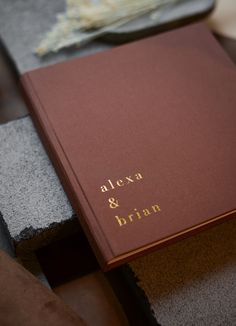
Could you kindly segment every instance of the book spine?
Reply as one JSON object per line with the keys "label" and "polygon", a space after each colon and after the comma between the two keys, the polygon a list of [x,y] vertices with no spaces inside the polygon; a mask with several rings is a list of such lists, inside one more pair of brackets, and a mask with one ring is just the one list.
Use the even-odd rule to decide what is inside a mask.
{"label": "book spine", "polygon": [[29,74],[26,73],[21,79],[21,88],[23,92],[23,95],[32,118],[41,140],[47,152],[60,179],[64,189],[69,198],[70,202],[78,217],[79,221],[85,232],[99,262],[103,270],[108,270],[108,262],[114,258],[114,255],[98,223],[95,215],[90,207],[87,199],[78,183],[74,180],[73,172],[62,149],[50,127],[49,122],[44,113],[44,111],[31,82]]}

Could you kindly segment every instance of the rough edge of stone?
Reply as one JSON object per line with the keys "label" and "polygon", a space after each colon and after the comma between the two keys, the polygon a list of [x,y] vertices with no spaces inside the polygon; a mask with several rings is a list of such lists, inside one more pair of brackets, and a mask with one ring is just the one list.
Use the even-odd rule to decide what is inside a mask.
{"label": "rough edge of stone", "polygon": [[0,211],[0,230],[1,244],[0,249],[4,251],[10,256],[14,259],[15,259],[42,282],[43,284],[49,288],[51,288],[45,275],[42,270],[37,258],[34,252],[31,252],[24,255],[20,257],[16,257],[14,245],[9,232],[6,224]]}
{"label": "rough edge of stone", "polygon": [[122,273],[124,278],[130,289],[139,300],[143,310],[144,310],[145,315],[149,318],[150,324],[150,326],[161,326],[161,325],[156,318],[154,312],[147,296],[143,289],[138,285],[139,280],[137,276],[129,265],[130,264],[126,264],[126,265],[122,267]]}
{"label": "rough edge of stone", "polygon": [[27,253],[32,252],[42,247],[47,245],[56,240],[60,239],[77,232],[81,228],[75,214],[73,214],[71,218],[60,223],[53,222],[49,224],[47,228],[41,228],[35,229],[32,227],[28,227],[23,230],[20,234],[15,237],[11,236],[6,223],[1,213],[0,214],[0,223],[3,225],[4,231],[7,235],[13,251],[18,256],[22,256]]}
{"label": "rough edge of stone", "polygon": [[[16,249],[16,254],[19,255],[32,251],[34,251],[51,243],[55,241],[63,238],[76,232],[80,228],[79,224],[76,219],[70,219],[59,224],[54,222],[50,224],[47,228],[41,229],[43,228],[36,229],[30,228],[21,232],[21,234],[17,236],[14,240],[14,244]],[[25,232],[28,233],[28,238],[23,239],[22,236]]]}

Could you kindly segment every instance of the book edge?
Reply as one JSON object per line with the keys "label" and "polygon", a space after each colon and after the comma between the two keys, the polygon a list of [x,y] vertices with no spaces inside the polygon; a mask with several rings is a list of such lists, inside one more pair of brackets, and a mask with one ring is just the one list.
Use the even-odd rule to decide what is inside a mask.
{"label": "book edge", "polygon": [[[114,254],[99,224],[95,215],[90,206],[87,198],[81,188],[80,184],[75,177],[72,169],[69,171],[74,178],[72,182],[65,168],[63,163],[66,163],[70,167],[69,163],[60,144],[57,140],[56,136],[51,133],[51,128],[47,129],[45,125],[50,123],[45,114],[45,110],[42,109],[42,104],[38,97],[30,77],[30,73],[25,73],[21,78],[21,86],[24,98],[27,102],[31,117],[40,136],[40,138],[48,154],[55,169],[58,173],[59,178],[75,212],[82,218],[78,218],[85,232],[88,237],[92,247],[95,249],[96,256],[103,268],[105,268],[109,261],[114,258]],[[41,110],[39,114],[33,107],[36,106]],[[60,156],[55,149],[57,147],[60,151]],[[79,189],[79,197],[75,187]],[[64,162],[61,161],[63,157]],[[89,218],[85,217],[89,215]]]}

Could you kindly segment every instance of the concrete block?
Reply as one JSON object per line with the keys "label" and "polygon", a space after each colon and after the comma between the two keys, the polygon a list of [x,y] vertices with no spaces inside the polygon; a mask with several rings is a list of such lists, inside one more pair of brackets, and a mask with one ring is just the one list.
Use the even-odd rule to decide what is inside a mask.
{"label": "concrete block", "polygon": [[78,229],[79,225],[65,193],[50,161],[40,141],[29,116],[0,126],[0,155],[1,159],[0,170],[0,211],[2,216],[2,220],[10,236],[11,241],[17,250],[33,250],[46,244],[53,239],[63,236],[72,231]]}
{"label": "concrete block", "polygon": [[137,282],[140,292],[140,297],[144,296],[144,303],[148,302],[150,311],[154,316],[158,324],[168,326],[196,325],[201,326],[232,325],[236,325],[236,220],[233,219],[207,231],[162,249],[136,260],[129,264],[131,271],[131,284]]}

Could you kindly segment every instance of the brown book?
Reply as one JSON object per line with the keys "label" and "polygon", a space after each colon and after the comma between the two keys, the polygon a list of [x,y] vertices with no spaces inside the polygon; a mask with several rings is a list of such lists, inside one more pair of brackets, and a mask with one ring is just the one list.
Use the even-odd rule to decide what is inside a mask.
{"label": "brown book", "polygon": [[33,118],[65,189],[96,254],[103,268],[108,269],[130,260],[135,257],[233,216],[236,211],[236,81],[235,66],[226,55],[204,25],[200,23],[179,29],[116,48],[99,54],[66,62],[26,73],[22,78],[22,82]]}

